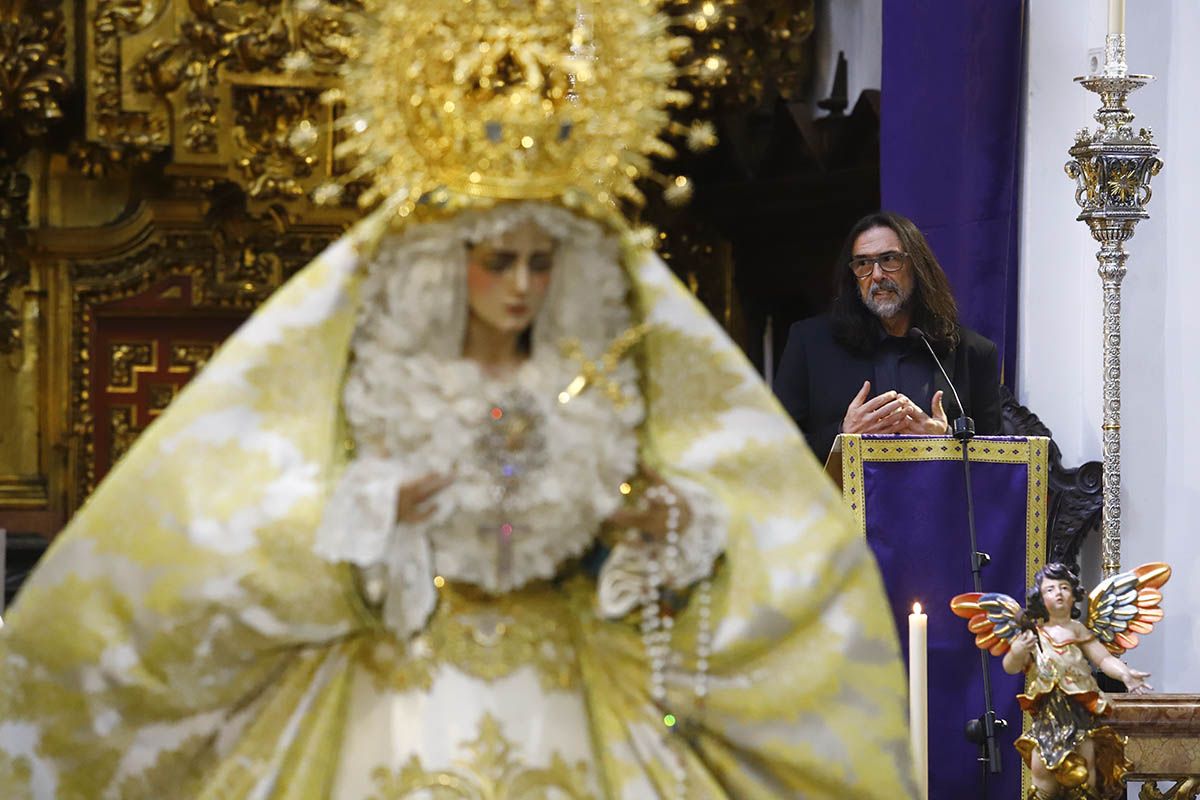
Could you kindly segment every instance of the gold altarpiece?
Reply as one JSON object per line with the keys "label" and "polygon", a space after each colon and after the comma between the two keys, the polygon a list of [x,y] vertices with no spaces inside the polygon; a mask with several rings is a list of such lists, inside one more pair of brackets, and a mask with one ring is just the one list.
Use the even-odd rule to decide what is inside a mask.
{"label": "gold altarpiece", "polygon": [[335,80],[339,51],[329,43],[344,32],[303,2],[104,0],[59,3],[46,0],[0,1],[0,34],[7,52],[0,81],[0,180],[4,242],[0,254],[0,528],[53,535],[135,437],[164,407],[219,343],[255,306],[340,232],[354,215],[353,208],[319,208],[308,199],[313,188],[333,174],[332,109],[318,98]]}

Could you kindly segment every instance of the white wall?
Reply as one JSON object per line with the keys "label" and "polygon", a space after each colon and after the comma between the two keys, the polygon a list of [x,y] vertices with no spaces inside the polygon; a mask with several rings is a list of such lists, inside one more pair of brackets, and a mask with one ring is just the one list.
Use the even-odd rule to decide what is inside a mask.
{"label": "white wall", "polygon": [[[1129,273],[1123,285],[1122,436],[1122,565],[1127,568],[1149,560],[1167,560],[1176,570],[1166,589],[1167,618],[1127,660],[1155,674],[1154,686],[1162,692],[1200,692],[1200,538],[1192,531],[1200,502],[1200,423],[1191,417],[1190,402],[1200,390],[1200,263],[1194,231],[1200,219],[1200,96],[1200,4],[1193,0],[1145,0],[1127,5],[1128,58],[1131,71],[1154,74],[1159,80],[1132,96],[1137,125],[1153,127],[1167,167],[1155,180],[1150,219],[1139,224],[1130,245]],[[1061,171],[1076,130],[1090,124],[1099,100],[1070,80],[1087,70],[1088,49],[1103,46],[1106,21],[1105,0],[1031,0],[1022,200],[1019,396],[1051,427],[1069,465],[1101,458],[1101,292],[1094,254],[1097,248],[1083,224],[1074,221],[1073,185]],[[1084,563],[1097,564],[1095,539]]]}
{"label": "white wall", "polygon": [[880,89],[882,62],[882,0],[816,0],[816,28],[814,32],[814,64],[811,106],[816,117],[828,113],[817,108],[816,102],[829,96],[837,63],[838,51],[844,51],[847,61],[849,112],[864,89]]}

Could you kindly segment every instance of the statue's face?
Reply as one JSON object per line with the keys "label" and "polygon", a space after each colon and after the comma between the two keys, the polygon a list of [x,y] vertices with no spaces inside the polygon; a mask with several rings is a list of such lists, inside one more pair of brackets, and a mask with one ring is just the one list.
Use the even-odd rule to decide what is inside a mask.
{"label": "statue's face", "polygon": [[555,240],[534,222],[524,222],[501,235],[471,246],[468,252],[468,296],[471,315],[475,320],[500,333],[508,334],[521,333],[529,327],[544,303],[554,263]]}
{"label": "statue's face", "polygon": [[1044,578],[1041,584],[1040,591],[1042,599],[1051,616],[1060,616],[1064,614],[1069,616],[1074,603],[1073,589],[1069,581],[1058,579]]}

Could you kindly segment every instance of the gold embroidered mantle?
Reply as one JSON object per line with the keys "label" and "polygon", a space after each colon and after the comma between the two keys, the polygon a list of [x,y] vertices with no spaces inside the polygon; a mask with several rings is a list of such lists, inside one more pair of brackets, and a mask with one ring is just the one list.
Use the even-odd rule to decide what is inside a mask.
{"label": "gold embroidered mantle", "polygon": [[[259,788],[272,800],[325,799],[336,776],[338,743],[355,722],[345,716],[360,645],[372,629],[345,571],[316,559],[309,547],[341,443],[337,409],[356,310],[358,264],[386,224],[378,214],[362,223],[281,289],[216,355],[110,474],[30,579],[0,634],[0,768],[16,779],[5,791],[40,798],[240,798]],[[668,679],[668,706],[691,730],[668,745],[647,688],[647,665],[635,623],[602,621],[578,592],[564,602],[605,795],[630,798],[670,792],[675,782],[666,746],[682,754],[691,797],[893,799],[912,795],[898,648],[874,563],[795,428],[737,348],[653,254],[633,247],[626,255],[636,315],[650,326],[639,348],[648,406],[640,453],[647,466],[698,481],[726,508],[730,522],[727,553],[711,591],[714,638],[708,700],[696,705],[687,672]],[[680,652],[694,652],[697,613],[687,608],[677,618],[675,636]]]}

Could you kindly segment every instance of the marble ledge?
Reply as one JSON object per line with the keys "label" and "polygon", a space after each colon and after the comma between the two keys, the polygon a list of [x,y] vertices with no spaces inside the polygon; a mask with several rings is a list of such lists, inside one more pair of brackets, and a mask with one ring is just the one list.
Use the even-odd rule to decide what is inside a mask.
{"label": "marble ledge", "polygon": [[1110,694],[1111,707],[1106,722],[1122,734],[1132,735],[1200,737],[1200,694],[1148,694],[1144,695]]}

